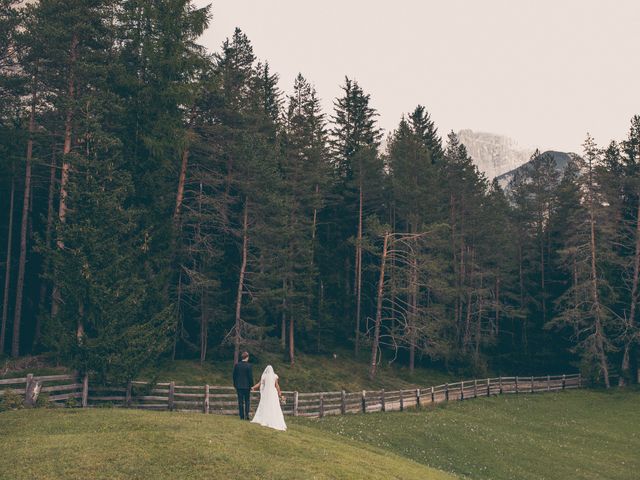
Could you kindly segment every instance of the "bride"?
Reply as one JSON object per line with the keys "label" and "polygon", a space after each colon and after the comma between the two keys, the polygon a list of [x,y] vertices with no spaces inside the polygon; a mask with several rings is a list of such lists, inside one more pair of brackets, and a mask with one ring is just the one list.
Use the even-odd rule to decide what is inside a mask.
{"label": "bride", "polygon": [[257,423],[261,425],[283,431],[287,429],[284,419],[280,404],[281,391],[278,382],[278,377],[275,373],[272,366],[268,365],[262,374],[260,382],[253,386],[251,390],[255,391],[259,386],[261,398],[255,414],[251,423]]}

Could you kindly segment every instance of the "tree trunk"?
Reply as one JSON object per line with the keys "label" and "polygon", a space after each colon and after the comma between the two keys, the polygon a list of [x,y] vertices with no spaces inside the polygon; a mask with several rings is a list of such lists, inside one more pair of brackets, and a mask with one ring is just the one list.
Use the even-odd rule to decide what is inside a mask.
{"label": "tree trunk", "polygon": [[635,238],[635,248],[633,262],[633,274],[629,313],[628,326],[630,333],[625,340],[623,358],[621,369],[621,374],[619,378],[619,385],[624,386],[627,380],[631,378],[630,365],[630,355],[634,337],[637,333],[636,318],[638,302],[638,293],[640,273],[640,192],[638,192],[636,225]]}
{"label": "tree trunk", "polygon": [[362,264],[362,239],[363,205],[363,193],[362,178],[360,178],[359,195],[359,205],[358,228],[356,251],[356,327],[355,331],[356,335],[355,344],[355,356],[358,357],[359,353],[360,333],[361,311],[361,306]]}
{"label": "tree trunk", "polygon": [[37,98],[36,89],[36,81],[34,77],[33,82],[32,98],[29,121],[29,136],[27,145],[24,189],[20,237],[20,251],[16,289],[16,297],[14,311],[14,317],[11,353],[12,357],[17,357],[19,354],[24,284],[27,248],[27,228],[29,220],[29,207],[31,191],[31,173],[33,149],[33,137],[35,130],[35,111]]}
{"label": "tree trunk", "polygon": [[284,353],[286,346],[286,311],[287,306],[286,305],[286,279],[283,279],[283,293],[282,304],[281,327],[281,348]]}
{"label": "tree trunk", "polygon": [[589,208],[590,230],[591,281],[593,308],[595,315],[595,338],[596,352],[603,375],[606,388],[610,388],[609,374],[607,361],[604,342],[604,334],[602,322],[602,307],[600,303],[598,288],[597,277],[596,249],[594,207],[593,190],[593,181],[591,178],[591,172],[592,168],[590,164],[589,181]]}
{"label": "tree trunk", "polygon": [[[70,104],[67,110],[65,121],[65,127],[60,185],[60,193],[58,215],[60,223],[65,223],[67,206],[66,202],[67,196],[67,188],[70,166],[69,159],[69,155],[71,151],[73,126],[73,114],[74,110],[73,103],[75,99],[75,81],[74,68],[77,57],[77,49],[79,41],[76,33],[72,38],[70,49],[70,58],[68,88],[67,96]],[[56,317],[61,301],[59,287],[54,284],[52,294],[51,316]],[[57,245],[59,249],[64,249],[64,244],[61,239],[57,239]]]}
{"label": "tree trunk", "polygon": [[208,342],[208,307],[207,303],[206,292],[203,291],[201,298],[201,307],[200,330],[200,364],[203,365],[206,359]]}
{"label": "tree trunk", "polygon": [[496,336],[499,335],[500,329],[500,313],[501,309],[500,296],[500,276],[496,274],[495,283],[495,288],[496,292],[495,293],[496,297],[495,314],[495,321],[494,332]]}
{"label": "tree trunk", "polygon": [[247,262],[248,238],[248,219],[249,199],[245,198],[245,203],[243,219],[243,233],[242,256],[236,300],[235,317],[234,364],[239,361],[241,334],[241,329],[242,325],[241,314],[242,299],[244,287],[244,280]]}
{"label": "tree trunk", "polygon": [[177,346],[181,331],[182,327],[182,316],[180,308],[181,308],[182,290],[182,270],[181,268],[178,274],[177,297],[177,321],[176,328],[174,333],[174,337],[172,351],[172,361],[175,361],[176,357],[177,350]]}
{"label": "tree trunk", "polygon": [[416,253],[413,252],[411,260],[411,298],[410,307],[411,311],[409,317],[409,369],[412,374],[415,368],[415,356],[417,333],[416,329],[417,317],[418,289],[418,273]]}
{"label": "tree trunk", "polygon": [[188,161],[190,150],[188,146],[186,146],[183,151],[182,155],[180,172],[179,177],[178,186],[176,196],[176,205],[175,205],[173,218],[174,226],[177,226],[179,222],[181,207],[183,202],[186,177]]}
{"label": "tree trunk", "polygon": [[0,329],[0,355],[4,352],[9,303],[9,292],[11,273],[11,265],[12,243],[14,208],[15,186],[15,179],[12,175],[10,198],[8,231],[6,258],[5,280],[4,285],[3,306],[2,321]]}
{"label": "tree trunk", "polygon": [[322,331],[321,322],[324,318],[324,284],[322,279],[320,279],[319,284],[318,317],[318,325],[316,329],[317,335],[317,353],[319,353],[321,348],[321,333]]}
{"label": "tree trunk", "polygon": [[177,190],[176,197],[176,204],[174,210],[173,220],[176,230],[179,222],[180,214],[183,201],[187,170],[190,151],[190,143],[193,132],[191,128],[194,120],[196,107],[194,105],[191,109],[186,136],[186,144],[182,153],[181,160],[181,164]]}
{"label": "tree trunk", "polygon": [[390,234],[386,231],[384,238],[383,250],[382,254],[379,281],[377,291],[377,305],[374,329],[374,334],[371,353],[371,364],[369,373],[369,377],[372,381],[375,376],[377,368],[377,354],[379,346],[379,342],[382,316],[382,307],[384,288],[384,279],[386,259],[388,250],[388,246]]}
{"label": "tree trunk", "polygon": [[294,325],[294,318],[292,314],[289,318],[289,357],[291,367],[295,364],[295,348]]}
{"label": "tree trunk", "polygon": [[[315,262],[315,244],[317,229],[317,207],[318,206],[314,206],[313,212],[312,223],[312,227],[311,250],[311,265],[313,266]],[[319,189],[319,185],[316,184],[315,189],[316,201],[316,205],[318,204]]]}
{"label": "tree trunk", "polygon": [[[53,147],[50,167],[49,184],[48,199],[47,220],[45,234],[45,248],[50,248],[52,235],[54,202],[55,191],[56,173],[57,164],[55,154],[55,147]],[[39,303],[40,311],[44,313],[44,308],[47,292],[47,282],[42,280],[40,288]],[[41,315],[38,315],[36,319],[35,334],[34,333],[33,347],[35,348],[39,341],[41,333]],[[45,273],[48,269],[48,261],[44,267]]]}
{"label": "tree trunk", "polygon": [[541,302],[543,317],[543,324],[546,324],[547,320],[546,297],[545,267],[544,240],[544,230],[541,224],[540,242],[541,274]]}

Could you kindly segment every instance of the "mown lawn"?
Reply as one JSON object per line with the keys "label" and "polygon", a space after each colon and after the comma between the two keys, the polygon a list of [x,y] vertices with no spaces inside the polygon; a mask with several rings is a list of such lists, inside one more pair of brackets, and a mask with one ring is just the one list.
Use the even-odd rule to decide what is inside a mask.
{"label": "mown lawn", "polygon": [[513,395],[456,402],[445,406],[401,413],[356,415],[301,421],[306,425],[374,446],[435,468],[476,479],[617,479],[640,479],[640,389],[627,391],[573,391],[527,395]]}
{"label": "mown lawn", "polygon": [[285,432],[279,432],[242,421],[233,417],[113,409],[57,410],[36,409],[0,413],[0,442],[2,453],[0,464],[0,479],[15,480],[84,479],[229,479],[233,478],[252,479],[422,479],[445,480],[453,477],[397,455],[298,423]]}

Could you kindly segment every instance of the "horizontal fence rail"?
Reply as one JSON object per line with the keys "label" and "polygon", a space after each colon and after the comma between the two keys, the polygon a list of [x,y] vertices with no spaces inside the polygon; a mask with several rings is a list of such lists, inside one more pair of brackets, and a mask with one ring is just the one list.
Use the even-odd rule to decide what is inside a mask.
{"label": "horizontal fence rail", "polygon": [[[238,415],[238,404],[235,388],[227,386],[201,385],[177,385],[173,382],[155,383],[132,381],[125,386],[99,386],[90,385],[88,376],[75,374],[63,375],[35,376],[30,374],[23,378],[0,379],[0,396],[10,392],[24,396],[26,405],[35,405],[38,395],[47,394],[51,406],[112,407],[193,412],[230,415]],[[336,391],[311,393],[292,391],[283,391],[284,401],[281,409],[285,415],[308,417],[321,417],[341,414],[395,411],[475,398],[506,394],[520,394],[566,390],[583,387],[580,373],[559,375],[499,377],[467,380],[423,388],[392,390],[365,390],[357,392]],[[251,392],[253,414],[260,395],[256,392]]]}

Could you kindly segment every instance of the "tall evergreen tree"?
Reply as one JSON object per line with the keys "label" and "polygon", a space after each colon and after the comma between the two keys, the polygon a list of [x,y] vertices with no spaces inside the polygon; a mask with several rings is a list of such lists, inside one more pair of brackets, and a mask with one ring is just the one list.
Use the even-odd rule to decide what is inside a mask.
{"label": "tall evergreen tree", "polygon": [[355,81],[345,78],[345,83],[342,89],[344,95],[336,100],[330,139],[332,158],[339,180],[338,185],[340,192],[343,196],[343,205],[347,216],[342,219],[341,228],[347,237],[350,227],[355,231],[355,250],[353,291],[355,307],[355,354],[359,352],[362,310],[363,262],[363,229],[365,216],[376,211],[374,204],[376,197],[382,190],[382,163],[378,153],[378,148],[382,134],[376,125],[376,112],[370,105],[370,98]]}
{"label": "tall evergreen tree", "polygon": [[567,266],[572,269],[573,281],[571,285],[559,299],[562,308],[559,314],[550,324],[556,326],[573,326],[576,346],[582,357],[585,368],[589,368],[596,377],[602,376],[606,388],[610,386],[608,353],[613,347],[613,334],[617,320],[613,314],[611,292],[606,272],[612,263],[611,241],[613,233],[610,211],[610,205],[603,193],[598,177],[598,171],[600,164],[600,153],[592,137],[588,136],[584,144],[584,158],[576,158],[575,191],[582,202],[574,206],[564,251]]}
{"label": "tall evergreen tree", "polygon": [[318,274],[314,256],[314,247],[317,228],[318,212],[323,206],[329,179],[329,168],[324,120],[315,90],[300,73],[295,80],[293,94],[289,97],[282,137],[283,151],[281,162],[284,202],[286,217],[282,237],[284,252],[282,270],[282,284],[283,288],[282,303],[281,332],[282,345],[285,345],[287,319],[289,323],[289,362],[294,363],[296,329],[300,331],[310,333],[320,313],[313,310],[318,282]]}

